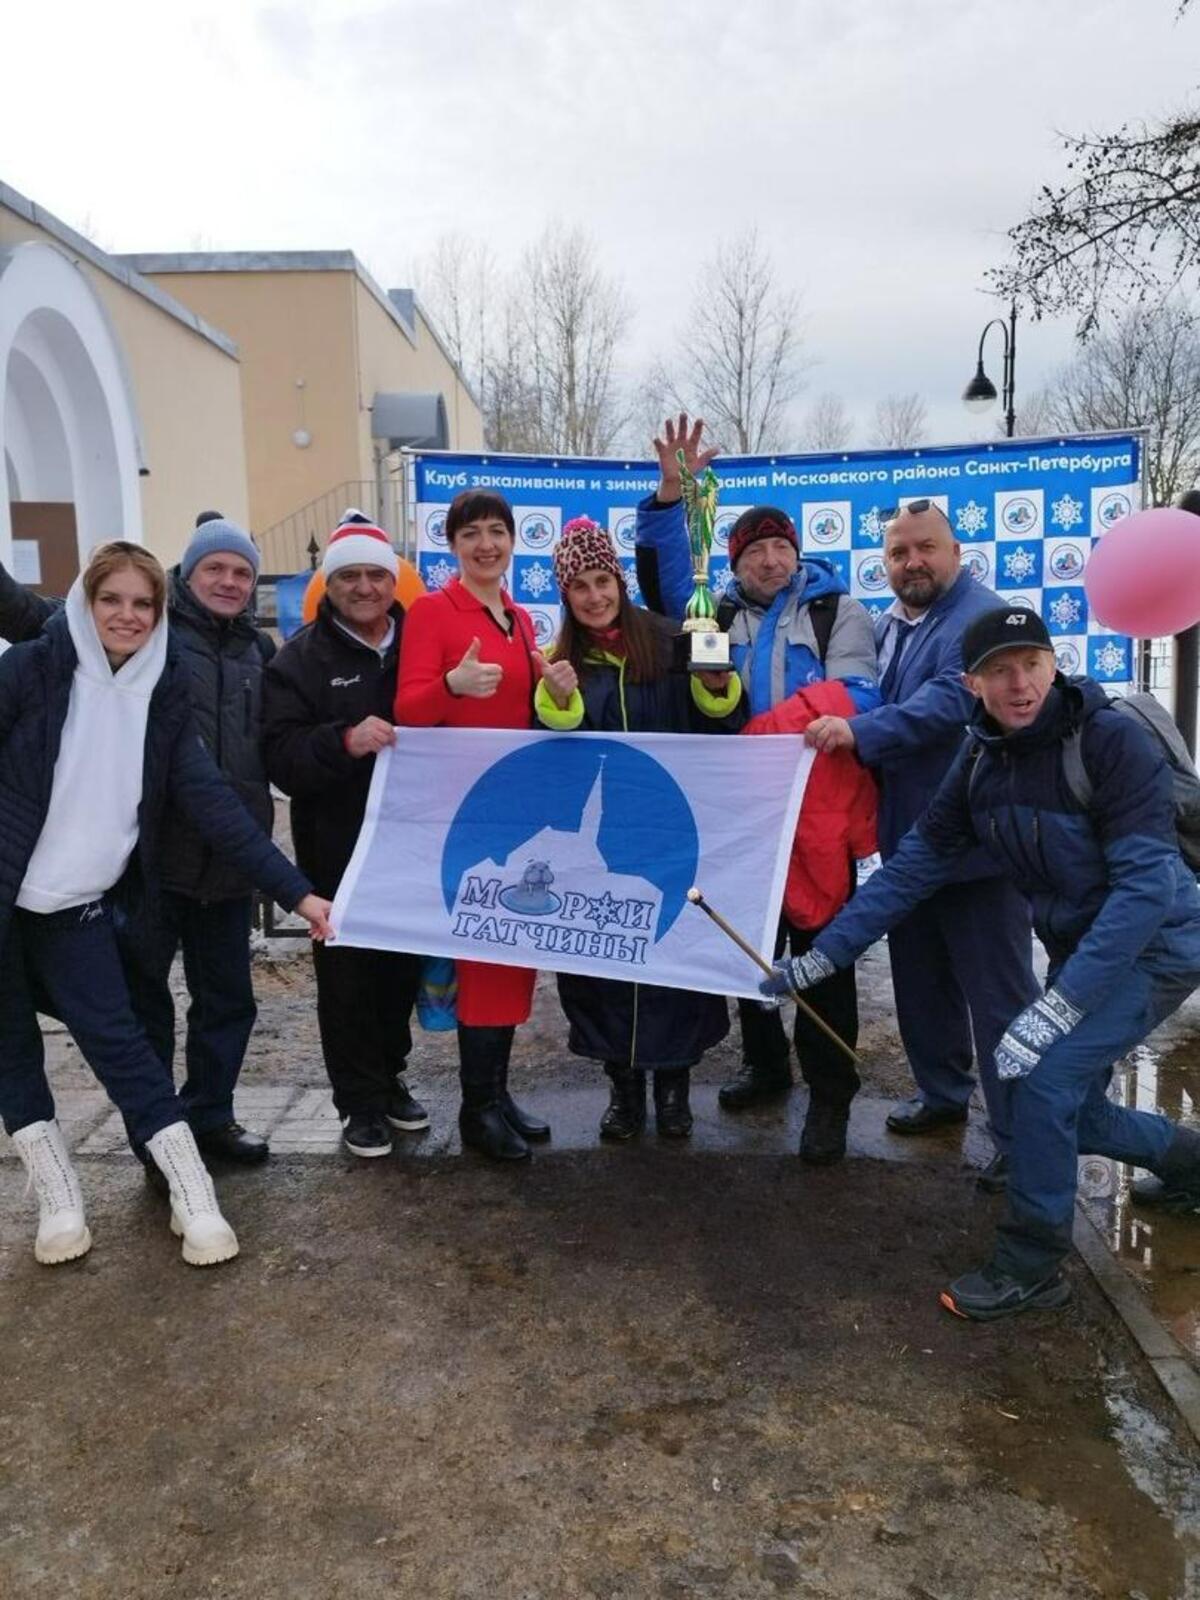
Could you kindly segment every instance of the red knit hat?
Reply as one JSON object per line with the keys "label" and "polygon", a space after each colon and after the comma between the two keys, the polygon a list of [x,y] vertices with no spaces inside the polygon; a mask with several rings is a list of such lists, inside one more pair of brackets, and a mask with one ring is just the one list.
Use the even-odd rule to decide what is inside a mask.
{"label": "red knit hat", "polygon": [[799,544],[794,524],[785,511],[766,505],[752,507],[740,515],[729,532],[728,549],[730,567],[735,568],[739,559],[749,545],[763,538],[776,537],[788,540],[799,554]]}
{"label": "red knit hat", "polygon": [[399,571],[398,557],[386,532],[374,524],[360,511],[348,509],[343,515],[338,526],[330,536],[322,562],[322,571],[326,579],[334,572],[349,566],[371,566],[384,568],[395,578]]}
{"label": "red knit hat", "polygon": [[558,587],[564,594],[569,583],[585,571],[598,570],[609,572],[623,583],[624,575],[609,534],[605,529],[588,517],[578,517],[566,523],[553,555],[553,564]]}

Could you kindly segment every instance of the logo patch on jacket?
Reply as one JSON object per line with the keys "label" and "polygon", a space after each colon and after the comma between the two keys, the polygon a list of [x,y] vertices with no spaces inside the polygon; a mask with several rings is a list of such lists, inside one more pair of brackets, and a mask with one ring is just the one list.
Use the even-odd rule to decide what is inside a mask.
{"label": "logo patch on jacket", "polygon": [[358,674],[353,677],[347,678],[339,677],[335,677],[330,680],[330,687],[348,687],[357,684],[361,681],[361,674]]}

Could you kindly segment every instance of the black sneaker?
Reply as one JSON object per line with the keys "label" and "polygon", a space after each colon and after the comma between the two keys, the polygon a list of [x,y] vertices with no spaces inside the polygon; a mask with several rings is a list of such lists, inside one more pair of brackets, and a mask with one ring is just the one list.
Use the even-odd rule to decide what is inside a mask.
{"label": "black sneaker", "polygon": [[1007,1191],[1009,1179],[1009,1165],[1007,1156],[997,1153],[976,1176],[976,1187],[987,1194],[999,1194]]}
{"label": "black sneaker", "polygon": [[799,1157],[809,1165],[831,1165],[841,1160],[845,1155],[849,1108],[813,1100],[810,1104],[806,1117],[799,1146]]}
{"label": "black sneaker", "polygon": [[383,1117],[375,1112],[358,1112],[342,1119],[342,1140],[347,1149],[359,1157],[368,1158],[387,1156],[393,1150],[392,1141]]}
{"label": "black sneaker", "polygon": [[1059,1309],[1071,1298],[1070,1285],[1059,1269],[1035,1284],[1023,1282],[1001,1271],[989,1262],[979,1269],[955,1280],[938,1295],[941,1305],[952,1314],[971,1320],[991,1321],[1033,1309]]}
{"label": "black sneaker", "polygon": [[792,1079],[790,1070],[786,1064],[780,1068],[765,1068],[745,1064],[735,1078],[720,1087],[717,1101],[723,1110],[740,1111],[781,1098],[792,1088]]}
{"label": "black sneaker", "polygon": [[1154,1176],[1132,1183],[1129,1195],[1135,1204],[1171,1215],[1183,1215],[1200,1212],[1200,1130],[1177,1127],[1167,1151]]}
{"label": "black sneaker", "polygon": [[385,1120],[394,1128],[408,1132],[425,1130],[430,1126],[430,1119],[427,1111],[411,1094],[403,1077],[398,1077],[384,1111]]}

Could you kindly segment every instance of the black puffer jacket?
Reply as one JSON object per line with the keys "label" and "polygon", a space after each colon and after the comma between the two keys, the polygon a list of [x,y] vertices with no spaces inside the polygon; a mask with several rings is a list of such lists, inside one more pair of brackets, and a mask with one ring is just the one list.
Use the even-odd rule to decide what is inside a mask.
{"label": "black puffer jacket", "polygon": [[289,640],[272,660],[264,679],[263,745],[269,779],[292,798],[291,823],[296,858],[322,894],[332,897],[351,856],[364,815],[375,757],[351,757],[344,747],[344,732],[371,714],[392,723],[403,609],[394,605],[395,635],[384,655],[338,628],[327,600],[322,603],[316,620]]}
{"label": "black puffer jacket", "polygon": [[[199,734],[214,760],[265,833],[273,830],[273,809],[260,746],[262,673],[276,648],[270,636],[255,627],[246,612],[230,620],[217,618],[198,602],[175,567],[168,575],[168,616],[174,647],[184,665]],[[163,887],[201,901],[232,899],[250,894],[252,886],[245,876],[217,854],[183,812],[176,810],[170,815],[161,866]],[[35,638],[61,603],[35,595],[19,584],[0,565],[0,637],[16,643]]]}
{"label": "black puffer jacket", "polygon": [[[133,941],[154,923],[145,913],[162,885],[169,812],[183,812],[212,847],[231,859],[239,872],[290,910],[311,890],[307,881],[273,845],[222,777],[199,738],[191,708],[186,664],[172,647],[149,706],[137,846],[113,896],[129,918]],[[77,659],[65,615],[52,616],[37,638],[0,655],[0,939],[3,934],[47,813]]]}

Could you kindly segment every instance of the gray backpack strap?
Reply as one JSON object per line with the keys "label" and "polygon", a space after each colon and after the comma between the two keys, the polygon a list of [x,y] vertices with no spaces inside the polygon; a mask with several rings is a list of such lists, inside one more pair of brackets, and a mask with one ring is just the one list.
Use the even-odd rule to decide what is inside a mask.
{"label": "gray backpack strap", "polygon": [[1084,763],[1082,748],[1082,728],[1077,724],[1062,742],[1063,773],[1069,790],[1076,801],[1085,810],[1090,809],[1094,793],[1094,789]]}

